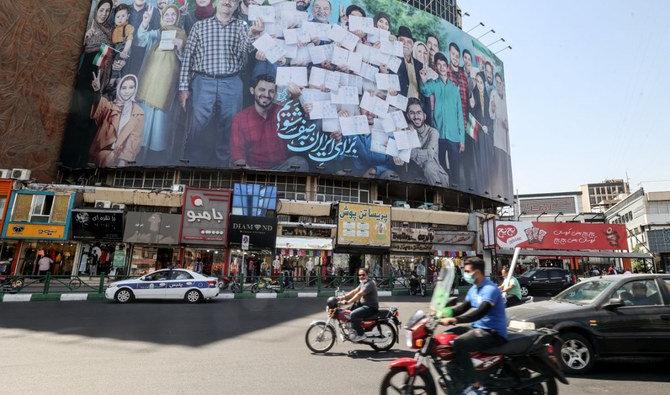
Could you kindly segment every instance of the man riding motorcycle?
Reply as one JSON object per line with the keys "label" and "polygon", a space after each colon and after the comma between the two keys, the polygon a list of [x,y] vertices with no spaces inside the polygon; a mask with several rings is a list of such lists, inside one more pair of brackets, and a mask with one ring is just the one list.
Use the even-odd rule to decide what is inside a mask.
{"label": "man riding motorcycle", "polygon": [[[485,277],[485,264],[483,260],[475,257],[467,259],[464,264],[463,275],[464,280],[472,285],[464,301],[453,308],[453,317],[440,319],[440,323],[447,326],[472,322],[472,330],[462,326],[462,333],[453,341],[454,361],[462,370],[463,385],[476,389],[478,385],[475,381],[475,371],[470,358],[470,353],[484,350],[501,345],[507,341],[507,322],[505,312],[506,302],[500,290],[492,281]],[[470,388],[466,388],[465,393],[470,392]]]}
{"label": "man riding motorcycle", "polygon": [[369,317],[377,314],[379,308],[376,284],[369,277],[369,272],[367,268],[360,268],[358,271],[358,276],[360,283],[358,287],[346,294],[337,298],[344,304],[354,303],[357,308],[353,309],[350,315],[350,321],[353,329],[356,333],[349,339],[353,342],[360,342],[366,338],[364,330],[361,325],[363,320]]}

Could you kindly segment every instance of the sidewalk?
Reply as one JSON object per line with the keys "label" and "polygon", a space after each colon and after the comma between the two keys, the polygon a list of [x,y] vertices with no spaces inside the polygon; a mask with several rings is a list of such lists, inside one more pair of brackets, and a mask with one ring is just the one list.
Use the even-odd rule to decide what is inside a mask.
{"label": "sidewalk", "polygon": [[[79,293],[34,293],[0,294],[0,301],[9,303],[14,302],[53,301],[59,301],[63,302],[72,301],[105,301],[104,294],[94,292],[88,293],[83,292]],[[330,289],[318,291],[317,289],[304,289],[302,290],[286,290],[280,293],[270,292],[260,292],[255,294],[247,291],[236,293],[225,291],[217,296],[216,299],[276,299],[299,298],[327,298],[335,295],[335,290]],[[397,296],[409,296],[409,289],[395,289],[391,291],[378,291],[378,297],[383,298]],[[465,290],[461,289],[459,294],[463,294]],[[425,297],[430,297],[430,294]]]}

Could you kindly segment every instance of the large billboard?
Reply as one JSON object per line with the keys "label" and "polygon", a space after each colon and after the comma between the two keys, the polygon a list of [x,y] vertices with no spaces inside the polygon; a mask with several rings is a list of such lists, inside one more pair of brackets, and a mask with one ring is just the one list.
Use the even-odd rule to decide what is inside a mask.
{"label": "large billboard", "polygon": [[516,247],[543,250],[619,250],[628,251],[628,246],[625,226],[621,224],[602,224],[580,223],[520,221],[495,221],[495,235],[497,247],[509,249]]}
{"label": "large billboard", "polygon": [[193,0],[170,4],[166,1],[134,0],[131,6],[118,5],[112,9],[110,0],[93,0],[62,152],[62,165],[73,167],[178,166],[320,173],[395,180],[457,189],[499,200],[512,198],[509,133],[503,64],[485,45],[449,23],[397,0],[307,1],[271,1],[238,9],[238,4],[197,6]]}

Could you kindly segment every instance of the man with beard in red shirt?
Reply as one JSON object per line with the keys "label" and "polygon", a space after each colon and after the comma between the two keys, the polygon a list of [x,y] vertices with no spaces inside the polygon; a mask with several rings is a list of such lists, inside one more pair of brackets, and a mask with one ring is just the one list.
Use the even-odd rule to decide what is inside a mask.
{"label": "man with beard in red shirt", "polygon": [[282,106],[273,102],[277,92],[274,78],[266,73],[257,77],[250,89],[251,94],[254,99],[254,104],[242,110],[233,117],[231,127],[231,157],[234,167],[245,167],[286,171],[308,171],[308,164],[305,158],[298,156],[291,156],[286,147],[286,142],[278,137],[278,128],[277,113]]}

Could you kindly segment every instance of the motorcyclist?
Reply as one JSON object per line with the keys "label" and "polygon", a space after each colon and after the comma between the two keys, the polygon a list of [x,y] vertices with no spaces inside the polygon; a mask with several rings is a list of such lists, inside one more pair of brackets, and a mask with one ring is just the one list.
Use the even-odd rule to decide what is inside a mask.
{"label": "motorcyclist", "polygon": [[445,318],[440,320],[441,325],[453,325],[472,322],[471,329],[467,327],[461,327],[453,332],[462,333],[453,341],[454,361],[462,370],[463,385],[472,387],[467,389],[463,393],[469,393],[471,389],[477,388],[475,373],[470,357],[470,352],[481,351],[501,345],[507,341],[507,323],[505,311],[505,301],[500,290],[492,281],[485,277],[485,264],[482,259],[474,257],[466,260],[464,264],[463,273],[464,280],[472,285],[464,301],[453,308],[454,317]]}
{"label": "motorcyclist", "polygon": [[513,276],[510,277],[509,281],[507,281],[507,277],[510,269],[506,266],[504,266],[501,271],[503,281],[499,287],[500,290],[504,293],[506,293],[506,307],[509,307],[521,304],[521,300],[522,296],[521,289],[520,285],[517,279]]}
{"label": "motorcyclist", "polygon": [[359,342],[365,339],[365,332],[362,327],[362,321],[368,317],[376,315],[379,307],[378,302],[378,297],[376,285],[369,277],[369,272],[367,268],[360,268],[358,271],[358,277],[360,282],[359,286],[348,293],[337,298],[344,304],[354,303],[358,307],[353,310],[350,315],[350,321],[355,334],[350,337],[350,341]]}

